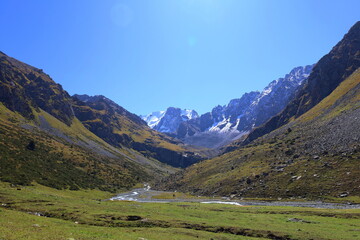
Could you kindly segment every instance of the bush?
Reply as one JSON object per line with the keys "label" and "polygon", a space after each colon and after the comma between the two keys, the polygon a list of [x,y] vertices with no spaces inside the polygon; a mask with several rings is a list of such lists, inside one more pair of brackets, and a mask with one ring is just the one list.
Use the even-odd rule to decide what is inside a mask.
{"label": "bush", "polygon": [[32,139],[26,147],[28,150],[34,151],[35,149],[35,143]]}

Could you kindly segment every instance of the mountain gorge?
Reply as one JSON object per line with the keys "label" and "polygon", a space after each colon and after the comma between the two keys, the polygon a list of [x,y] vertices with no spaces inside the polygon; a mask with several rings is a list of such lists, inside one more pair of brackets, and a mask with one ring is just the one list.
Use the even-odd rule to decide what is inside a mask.
{"label": "mountain gorge", "polygon": [[[360,194],[359,170],[360,148],[359,142],[360,64],[360,24],[358,21],[330,52],[313,65],[295,68],[283,77],[273,81],[262,91],[249,92],[223,106],[216,106],[210,112],[200,115],[195,111],[170,107],[166,110],[139,117],[104,96],[70,95],[41,70],[21,62],[0,52],[0,146],[1,156],[0,180],[18,184],[28,185],[35,182],[48,186],[61,189],[97,188],[108,191],[130,188],[138,183],[159,181],[155,184],[158,189],[191,192],[196,194],[240,197],[295,197],[314,198],[324,196],[356,196]],[[225,153],[210,159],[206,159],[215,153],[222,146]],[[181,171],[177,168],[187,168]]]}
{"label": "mountain gorge", "polygon": [[176,173],[158,184],[158,188],[188,191],[198,194],[239,197],[292,198],[308,198],[359,196],[360,192],[359,138],[360,134],[359,118],[360,114],[360,75],[359,71],[360,63],[360,22],[357,22],[337,45],[326,55],[318,61],[307,80],[295,94],[294,98],[280,113],[258,128],[254,129],[245,140],[232,143],[232,147],[224,154],[215,158],[193,165],[182,172]]}

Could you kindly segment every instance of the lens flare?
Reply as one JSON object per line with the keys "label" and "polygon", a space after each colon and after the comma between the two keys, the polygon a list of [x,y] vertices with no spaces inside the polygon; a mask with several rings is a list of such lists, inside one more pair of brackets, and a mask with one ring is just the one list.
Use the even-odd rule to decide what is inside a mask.
{"label": "lens flare", "polygon": [[111,10],[111,17],[113,22],[117,25],[121,27],[125,27],[129,25],[133,20],[133,16],[134,16],[133,12],[127,5],[123,4],[118,4],[114,6],[113,6]]}

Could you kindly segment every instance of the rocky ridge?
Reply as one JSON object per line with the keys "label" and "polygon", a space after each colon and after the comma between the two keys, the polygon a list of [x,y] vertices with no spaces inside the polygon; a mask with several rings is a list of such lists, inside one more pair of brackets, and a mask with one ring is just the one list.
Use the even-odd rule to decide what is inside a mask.
{"label": "rocky ridge", "polygon": [[321,58],[315,66],[306,83],[299,91],[296,96],[279,115],[273,117],[263,126],[256,129],[248,136],[244,143],[246,144],[261,136],[262,136],[278,128],[291,121],[291,119],[299,117],[313,107],[332,92],[338,85],[348,77],[357,69],[360,67],[360,22],[357,22],[342,39],[328,54]]}

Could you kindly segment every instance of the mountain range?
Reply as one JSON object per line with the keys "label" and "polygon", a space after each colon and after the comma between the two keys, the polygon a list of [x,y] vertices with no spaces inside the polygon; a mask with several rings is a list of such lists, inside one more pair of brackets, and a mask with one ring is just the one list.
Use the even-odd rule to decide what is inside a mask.
{"label": "mountain range", "polygon": [[[360,22],[357,22],[334,48],[314,65],[294,68],[290,73],[270,83],[262,92],[254,91],[232,100],[227,105],[214,107],[210,112],[200,115],[195,111],[170,107],[166,110],[139,117],[102,95],[93,96],[76,94],[72,96],[40,69],[31,66],[0,52],[0,157],[1,161],[0,180],[14,184],[28,185],[35,182],[53,188],[74,190],[92,188],[114,192],[120,189],[128,189],[139,183],[150,182],[158,189],[183,191],[195,194],[235,197],[298,198],[350,197],[360,195],[360,124]],[[208,148],[221,149],[222,153]]]}
{"label": "mountain range", "polygon": [[[301,67],[297,67],[283,77],[273,81],[261,92],[257,91],[246,93],[240,98],[231,100],[227,105],[214,107],[211,112],[208,112],[200,116],[193,110],[183,110],[182,113],[180,109],[171,107],[164,111],[155,112],[141,118],[147,122],[149,126],[158,131],[166,133],[183,141],[188,144],[193,145],[210,148],[219,148],[247,134],[253,129],[261,125],[281,111],[294,97],[296,93],[310,74],[313,67],[312,65]],[[186,115],[187,113],[188,117],[181,117]]]}
{"label": "mountain range", "polygon": [[182,122],[197,118],[199,117],[198,113],[194,110],[183,109],[183,110],[179,108],[169,107],[164,111],[160,111],[152,112],[151,114],[145,115],[140,116],[143,120],[147,122],[148,126],[160,132],[162,132],[170,134],[176,134],[177,130],[179,126]]}

